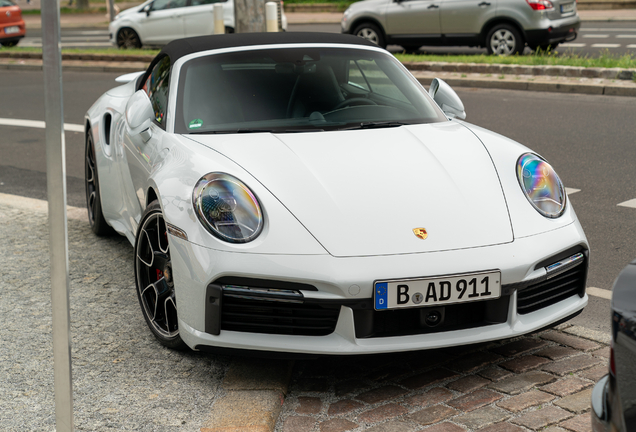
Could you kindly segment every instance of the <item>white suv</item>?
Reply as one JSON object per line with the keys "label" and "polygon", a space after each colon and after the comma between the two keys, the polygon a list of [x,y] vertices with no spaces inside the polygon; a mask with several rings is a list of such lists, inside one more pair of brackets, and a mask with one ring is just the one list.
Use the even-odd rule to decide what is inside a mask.
{"label": "white suv", "polygon": [[[109,27],[111,43],[121,48],[138,48],[143,45],[162,46],[173,40],[186,37],[209,35],[214,33],[214,22],[213,11],[214,3],[223,3],[225,33],[233,33],[235,24],[234,9],[234,0],[149,0],[140,5],[123,11],[117,15]],[[281,5],[279,12],[281,28],[286,31],[287,21]]]}
{"label": "white suv", "polygon": [[526,44],[532,49],[555,47],[561,42],[574,40],[581,25],[574,0],[365,0],[353,4],[346,10],[342,19],[342,32],[361,36],[383,47],[390,43],[400,45],[408,51],[415,51],[421,46],[485,46],[490,54],[509,55],[522,52]]}

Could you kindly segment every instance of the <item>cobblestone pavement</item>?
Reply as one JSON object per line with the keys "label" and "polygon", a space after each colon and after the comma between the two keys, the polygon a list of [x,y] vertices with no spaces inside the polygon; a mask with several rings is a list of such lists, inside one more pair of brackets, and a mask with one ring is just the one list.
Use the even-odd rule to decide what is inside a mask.
{"label": "cobblestone pavement", "polygon": [[[141,431],[198,431],[206,421],[215,398],[225,394],[220,384],[229,364],[228,358],[191,352],[175,352],[164,348],[157,343],[144,322],[135,292],[132,264],[132,248],[123,237],[97,238],[90,231],[87,221],[69,219],[70,293],[75,426],[77,431],[130,430]],[[48,257],[47,213],[22,210],[0,204],[0,341],[0,430],[4,432],[15,431],[55,431],[53,388],[53,357],[51,341],[51,314]]]}
{"label": "cobblestone pavement", "polygon": [[276,427],[277,432],[339,432],[344,431],[395,432],[427,431],[432,432],[455,432],[479,430],[484,432],[559,431],[591,431],[590,402],[592,386],[607,372],[609,336],[566,324],[552,330],[500,342],[431,351],[353,358],[333,358],[297,361],[287,397]]}

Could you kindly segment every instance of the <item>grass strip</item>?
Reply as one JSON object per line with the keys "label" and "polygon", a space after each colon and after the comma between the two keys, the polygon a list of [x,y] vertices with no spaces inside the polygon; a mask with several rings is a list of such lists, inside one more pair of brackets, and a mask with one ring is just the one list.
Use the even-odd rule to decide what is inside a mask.
{"label": "grass strip", "polygon": [[[112,47],[114,48],[62,48],[62,53],[81,54],[109,55],[124,56],[129,56],[133,57],[145,55],[155,55],[159,53],[160,49],[131,49],[129,50],[119,49]],[[18,46],[9,48],[5,47],[0,47],[0,53],[42,53],[42,49],[37,47],[22,47]]]}
{"label": "grass strip", "polygon": [[438,62],[463,63],[521,65],[528,66],[542,65],[557,66],[573,66],[591,68],[618,68],[631,69],[636,68],[636,55],[628,53],[623,55],[612,54],[608,50],[604,50],[598,57],[583,56],[569,52],[557,53],[553,51],[543,52],[537,52],[526,55],[502,56],[492,56],[483,54],[473,55],[443,55],[421,54],[395,54],[396,58],[402,62]]}
{"label": "grass strip", "polygon": [[[573,66],[591,68],[613,68],[636,69],[636,54],[616,55],[607,50],[596,57],[590,57],[569,53],[557,54],[553,52],[539,52],[527,55],[503,56],[491,56],[483,54],[475,55],[443,55],[421,54],[398,54],[394,55],[402,62],[437,62],[460,63],[495,64],[536,65],[565,66]],[[107,55],[126,56],[155,55],[160,51],[156,49],[135,49],[123,50],[114,48],[63,48],[62,53]],[[8,52],[23,53],[41,53],[43,49],[34,47],[22,47],[18,46],[13,48],[0,47],[0,53]]]}

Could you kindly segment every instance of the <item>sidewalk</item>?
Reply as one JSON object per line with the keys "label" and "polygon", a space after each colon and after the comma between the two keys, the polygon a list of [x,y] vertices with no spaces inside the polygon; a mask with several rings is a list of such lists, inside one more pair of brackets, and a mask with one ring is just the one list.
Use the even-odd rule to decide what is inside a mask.
{"label": "sidewalk", "polygon": [[[85,209],[70,208],[68,221],[74,408],[75,426],[78,431],[123,430],[181,432],[311,432],[319,431],[414,432],[431,425],[430,431],[462,432],[477,430],[484,432],[518,432],[539,430],[589,432],[591,387],[608,371],[610,335],[565,323],[556,329],[502,341],[436,350],[370,356],[334,357],[296,361],[292,371],[291,362],[174,351],[162,347],[147,329],[136,298],[133,271],[132,248],[124,237],[97,238],[89,228]],[[0,380],[6,390],[0,396],[0,430],[19,432],[55,430],[47,217],[45,201],[0,194],[0,314],[4,319],[0,331]]]}
{"label": "sidewalk", "polygon": [[[133,270],[133,249],[124,236],[96,237],[88,225],[86,209],[68,206],[68,240],[74,422],[77,431],[133,430],[139,431],[202,432],[241,431],[268,432],[273,430],[285,395],[291,366],[291,362],[245,358],[188,351],[179,352],[164,348],[155,340],[144,321],[137,298]],[[0,387],[0,430],[18,432],[55,431],[55,419],[48,235],[47,202],[0,193],[0,257],[4,265],[0,268],[0,341]]]}

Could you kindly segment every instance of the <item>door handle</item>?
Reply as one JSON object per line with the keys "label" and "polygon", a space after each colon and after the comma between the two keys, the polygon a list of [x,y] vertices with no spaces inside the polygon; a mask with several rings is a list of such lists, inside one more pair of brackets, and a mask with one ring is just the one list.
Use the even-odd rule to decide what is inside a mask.
{"label": "door handle", "polygon": [[480,7],[486,7],[491,5],[491,3],[489,2],[483,1],[477,5]]}
{"label": "door handle", "polygon": [[439,6],[435,4],[432,4],[428,6],[427,9],[435,9],[439,8]]}

